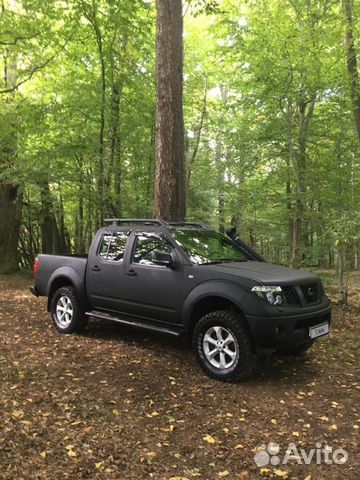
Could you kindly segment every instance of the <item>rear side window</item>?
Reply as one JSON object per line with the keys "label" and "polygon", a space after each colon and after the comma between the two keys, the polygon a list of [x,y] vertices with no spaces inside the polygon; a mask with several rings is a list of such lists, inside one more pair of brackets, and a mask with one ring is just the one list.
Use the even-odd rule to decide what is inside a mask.
{"label": "rear side window", "polygon": [[98,254],[100,258],[107,261],[118,262],[122,262],[124,257],[125,252],[125,248],[128,236],[123,232],[114,232],[112,233],[108,233],[103,235],[101,240]]}

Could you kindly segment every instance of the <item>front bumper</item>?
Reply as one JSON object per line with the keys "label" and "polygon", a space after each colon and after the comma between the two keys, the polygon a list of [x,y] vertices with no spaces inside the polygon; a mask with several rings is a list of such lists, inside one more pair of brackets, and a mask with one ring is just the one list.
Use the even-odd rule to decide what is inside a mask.
{"label": "front bumper", "polygon": [[305,343],[309,340],[309,328],[326,322],[331,323],[331,306],[329,302],[325,307],[319,308],[310,312],[295,314],[276,316],[256,316],[248,315],[246,316],[251,333],[258,353],[270,353],[282,348],[290,348],[298,346]]}

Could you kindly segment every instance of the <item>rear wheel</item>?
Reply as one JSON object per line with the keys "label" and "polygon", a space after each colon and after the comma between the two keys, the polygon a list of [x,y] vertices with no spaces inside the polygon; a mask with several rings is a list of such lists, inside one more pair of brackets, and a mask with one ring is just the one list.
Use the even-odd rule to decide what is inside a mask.
{"label": "rear wheel", "polygon": [[216,311],[208,314],[201,318],[195,327],[193,334],[193,351],[201,367],[210,377],[223,381],[239,381],[251,377],[255,370],[257,357],[254,352],[250,336],[247,330],[243,324],[239,314],[228,311]]}
{"label": "rear wheel", "polygon": [[57,330],[62,333],[69,333],[78,332],[84,329],[87,323],[87,318],[83,309],[78,299],[74,288],[69,286],[62,287],[56,290],[51,300],[51,314],[54,325]]}

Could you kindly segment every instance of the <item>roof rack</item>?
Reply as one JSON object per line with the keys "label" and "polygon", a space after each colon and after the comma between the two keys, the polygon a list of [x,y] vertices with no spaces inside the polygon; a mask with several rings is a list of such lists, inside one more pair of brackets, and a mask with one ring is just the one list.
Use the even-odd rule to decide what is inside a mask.
{"label": "roof rack", "polygon": [[203,223],[199,222],[188,222],[184,221],[174,222],[167,222],[161,219],[128,219],[110,218],[104,220],[106,226],[129,226],[134,225],[155,226],[167,228],[176,227],[180,227],[197,228],[209,230],[211,227]]}
{"label": "roof rack", "polygon": [[175,226],[181,227],[181,226],[193,228],[200,228],[209,230],[211,227],[203,223],[199,222],[187,222],[183,221],[185,222],[168,222],[168,226],[169,225],[172,227],[177,227]]}
{"label": "roof rack", "polygon": [[108,218],[110,219],[105,219],[104,221],[107,226],[114,225],[112,226],[133,225],[147,225],[158,226],[162,227],[169,228],[169,224],[163,220],[159,219],[128,219]]}

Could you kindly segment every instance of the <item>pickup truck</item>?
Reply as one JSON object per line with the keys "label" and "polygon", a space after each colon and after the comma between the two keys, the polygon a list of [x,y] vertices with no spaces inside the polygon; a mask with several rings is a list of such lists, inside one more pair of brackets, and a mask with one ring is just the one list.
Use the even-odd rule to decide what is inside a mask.
{"label": "pickup truck", "polygon": [[192,349],[201,367],[210,377],[224,381],[237,381],[253,376],[259,356],[276,352],[294,355],[306,352],[317,338],[329,333],[331,318],[331,307],[320,280],[315,274],[269,263],[232,233],[230,238],[201,223],[181,222],[177,223],[154,219],[109,219],[104,227],[99,229],[87,255],[38,255],[35,261],[33,295],[48,296],[48,306],[55,328],[61,333],[69,334],[84,329],[89,317],[107,320],[180,337],[186,335],[192,342]]}

